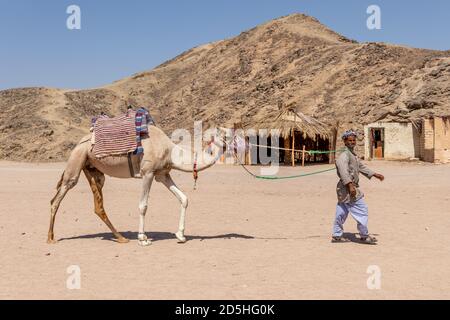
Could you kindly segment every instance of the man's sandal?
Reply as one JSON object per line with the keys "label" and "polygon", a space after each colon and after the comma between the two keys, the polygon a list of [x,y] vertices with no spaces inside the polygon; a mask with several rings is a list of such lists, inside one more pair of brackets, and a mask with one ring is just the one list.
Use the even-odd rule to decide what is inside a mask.
{"label": "man's sandal", "polygon": [[359,239],[361,243],[365,244],[369,244],[373,245],[377,243],[379,241],[376,238],[369,235],[368,236],[364,236]]}
{"label": "man's sandal", "polygon": [[350,240],[345,238],[341,236],[332,236],[331,242],[334,243],[340,243],[349,242]]}

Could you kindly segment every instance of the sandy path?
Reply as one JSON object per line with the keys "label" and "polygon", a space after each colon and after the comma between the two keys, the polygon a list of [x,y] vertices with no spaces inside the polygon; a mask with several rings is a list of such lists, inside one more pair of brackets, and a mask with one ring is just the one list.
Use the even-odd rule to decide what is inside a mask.
{"label": "sandy path", "polygon": [[[141,184],[138,180],[107,179],[105,188],[106,208],[113,225],[133,239],[129,244],[121,245],[111,241],[109,231],[93,212],[92,195],[83,175],[63,202],[56,220],[56,238],[60,240],[55,246],[45,244],[49,219],[49,201],[65,164],[29,164],[0,162],[0,298],[49,298],[78,299],[82,298],[211,299],[293,299],[324,298],[329,299],[450,298],[450,183],[450,165],[412,164],[388,162],[369,162],[369,166],[385,174],[387,179],[383,182],[362,180],[362,185],[370,211],[370,232],[378,235],[380,242],[378,246],[367,246],[355,243],[331,244],[329,240],[335,205],[335,172],[293,180],[273,181],[255,180],[244,173],[241,168],[232,166],[217,166],[201,174],[197,191],[192,191],[192,177],[188,174],[173,172],[174,179],[190,198],[187,220],[188,243],[178,245],[172,233],[176,231],[180,205],[162,185],[155,183],[150,196],[150,208],[147,217],[147,229],[154,241],[150,247],[140,248],[135,240],[138,223],[137,203]],[[81,290],[66,289],[67,269],[71,264],[81,267]],[[369,265],[377,265],[381,270],[381,290],[368,290],[366,282],[369,276],[366,272]],[[301,168],[281,168],[281,175],[302,172]],[[355,222],[349,217],[346,232],[356,232]],[[326,168],[320,166],[302,170],[307,171]]]}

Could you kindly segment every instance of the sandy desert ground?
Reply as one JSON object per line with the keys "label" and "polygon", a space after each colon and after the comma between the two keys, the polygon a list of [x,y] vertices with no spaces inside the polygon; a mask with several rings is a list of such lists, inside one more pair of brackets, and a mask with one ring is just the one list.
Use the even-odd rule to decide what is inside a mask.
{"label": "sandy desert ground", "polygon": [[[150,198],[150,207],[147,216],[147,230],[154,241],[150,247],[140,247],[137,243],[138,212],[137,207],[141,181],[107,178],[104,191],[106,209],[114,225],[133,241],[127,244],[119,244],[111,240],[110,232],[94,213],[92,196],[84,176],[63,202],[56,220],[56,245],[46,244],[49,216],[49,205],[64,164],[35,164],[0,162],[0,299],[28,298],[35,299],[98,299],[102,298],[139,299],[388,299],[404,298],[409,299],[450,299],[450,165],[376,161],[367,164],[387,177],[385,182],[362,180],[370,215],[369,230],[379,238],[379,245],[371,246],[354,243],[330,244],[330,233],[334,214],[336,174],[332,172],[291,180],[269,181],[257,180],[247,175],[240,167],[218,165],[200,174],[198,189],[194,192],[192,177],[185,173],[173,172],[174,179],[190,198],[187,219],[188,243],[178,244],[173,234],[177,228],[180,204],[161,184],[154,183]],[[78,264],[81,271],[81,290],[70,290],[66,288],[67,267]],[[372,291],[367,288],[368,268],[373,264],[381,269],[381,289]],[[303,168],[281,168],[281,175],[320,170],[328,165]],[[350,236],[356,232],[355,222],[350,216],[345,227]],[[251,167],[256,173],[259,167]]]}

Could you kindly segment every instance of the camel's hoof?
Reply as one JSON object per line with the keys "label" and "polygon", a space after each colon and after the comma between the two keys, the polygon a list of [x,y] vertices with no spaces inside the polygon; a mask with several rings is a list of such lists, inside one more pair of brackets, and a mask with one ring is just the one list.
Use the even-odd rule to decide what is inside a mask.
{"label": "camel's hoof", "polygon": [[138,240],[138,244],[141,246],[150,246],[152,244],[151,240],[145,239],[147,240]]}
{"label": "camel's hoof", "polygon": [[129,243],[130,240],[126,238],[122,237],[123,238],[117,238],[117,242],[121,244]]}
{"label": "camel's hoof", "polygon": [[58,242],[56,240],[52,239],[48,239],[47,242],[47,244],[55,244]]}
{"label": "camel's hoof", "polygon": [[139,234],[138,237],[138,241],[139,245],[143,246],[147,246],[151,245],[151,240],[149,240],[145,234]]}
{"label": "camel's hoof", "polygon": [[187,240],[183,234],[184,233],[178,232],[175,234],[180,243],[185,243]]}

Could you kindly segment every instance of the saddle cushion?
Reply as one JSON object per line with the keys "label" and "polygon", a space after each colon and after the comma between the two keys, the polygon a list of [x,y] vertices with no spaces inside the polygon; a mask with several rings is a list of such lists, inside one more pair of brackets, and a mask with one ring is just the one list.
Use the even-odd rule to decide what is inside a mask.
{"label": "saddle cushion", "polygon": [[101,117],[96,119],[94,129],[95,142],[93,150],[94,155],[98,158],[114,155],[118,155],[130,153],[135,151],[137,147],[135,120],[136,112],[132,110],[128,110],[126,114],[121,115],[114,118]]}

